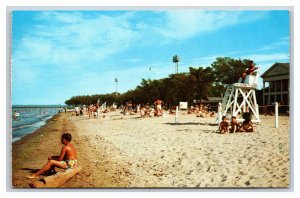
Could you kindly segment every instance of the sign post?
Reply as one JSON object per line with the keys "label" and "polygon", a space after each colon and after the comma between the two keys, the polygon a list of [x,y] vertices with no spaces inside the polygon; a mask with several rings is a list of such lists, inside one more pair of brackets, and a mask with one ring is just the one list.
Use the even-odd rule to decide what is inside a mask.
{"label": "sign post", "polygon": [[177,123],[178,115],[178,106],[176,106],[176,110],[175,119],[175,123]]}

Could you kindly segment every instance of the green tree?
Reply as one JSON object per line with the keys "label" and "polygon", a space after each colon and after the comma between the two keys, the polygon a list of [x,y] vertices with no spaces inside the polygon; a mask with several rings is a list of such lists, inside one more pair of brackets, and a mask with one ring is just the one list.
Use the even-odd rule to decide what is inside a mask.
{"label": "green tree", "polygon": [[194,84],[194,98],[197,99],[207,99],[207,97],[211,95],[210,93],[213,83],[215,80],[213,71],[211,67],[205,67],[207,68],[200,67],[196,68],[190,67],[189,69],[192,83]]}
{"label": "green tree", "polygon": [[240,60],[242,59],[235,59],[228,57],[218,57],[211,65],[215,75],[215,84],[218,85],[223,84],[221,85],[227,84],[231,84],[237,82],[239,78],[242,73],[248,66],[249,59]]}

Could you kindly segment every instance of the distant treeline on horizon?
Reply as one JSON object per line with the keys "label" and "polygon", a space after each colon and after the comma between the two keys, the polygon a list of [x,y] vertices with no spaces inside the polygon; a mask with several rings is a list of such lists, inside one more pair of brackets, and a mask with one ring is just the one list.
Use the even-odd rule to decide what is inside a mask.
{"label": "distant treeline on horizon", "polygon": [[65,101],[65,104],[70,105],[87,105],[100,103],[100,105],[105,102],[108,106],[116,103],[119,105],[124,104],[129,101],[135,104],[144,104],[148,103],[152,104],[156,99],[160,99],[169,107],[177,104],[181,101],[186,101],[191,103],[195,100],[207,100],[207,97],[220,97],[225,91],[227,85],[237,82],[241,74],[249,66],[249,59],[235,59],[228,57],[218,57],[211,65],[210,67],[190,67],[188,72],[175,74],[171,74],[165,78],[155,80],[147,79],[142,79],[140,84],[134,89],[121,94],[116,92],[112,93],[91,95],[75,96]]}

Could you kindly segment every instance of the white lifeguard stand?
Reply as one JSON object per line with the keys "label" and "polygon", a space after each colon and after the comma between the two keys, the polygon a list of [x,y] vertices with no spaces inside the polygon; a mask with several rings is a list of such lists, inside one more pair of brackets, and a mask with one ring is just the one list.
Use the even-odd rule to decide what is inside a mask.
{"label": "white lifeguard stand", "polygon": [[240,83],[243,82],[241,76],[238,82],[228,86],[224,95],[222,103],[222,115],[225,115],[229,113],[232,115],[230,116],[236,116],[237,120],[242,121],[243,119],[244,118],[238,116],[238,115],[242,115],[243,112],[249,112],[253,114],[252,121],[255,122],[260,122],[259,114],[259,110],[256,98],[255,91],[257,87],[257,85],[259,74],[259,67],[254,73],[245,77],[244,83]]}

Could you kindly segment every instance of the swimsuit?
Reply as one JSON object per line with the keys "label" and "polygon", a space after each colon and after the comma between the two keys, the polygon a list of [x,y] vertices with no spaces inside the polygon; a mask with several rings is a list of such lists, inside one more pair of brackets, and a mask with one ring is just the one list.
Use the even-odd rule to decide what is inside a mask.
{"label": "swimsuit", "polygon": [[60,161],[60,163],[64,166],[66,167],[64,168],[75,168],[77,164],[77,160],[76,159],[72,160],[74,159],[70,159],[65,161]]}
{"label": "swimsuit", "polygon": [[157,109],[161,110],[161,105],[158,104],[157,107]]}

